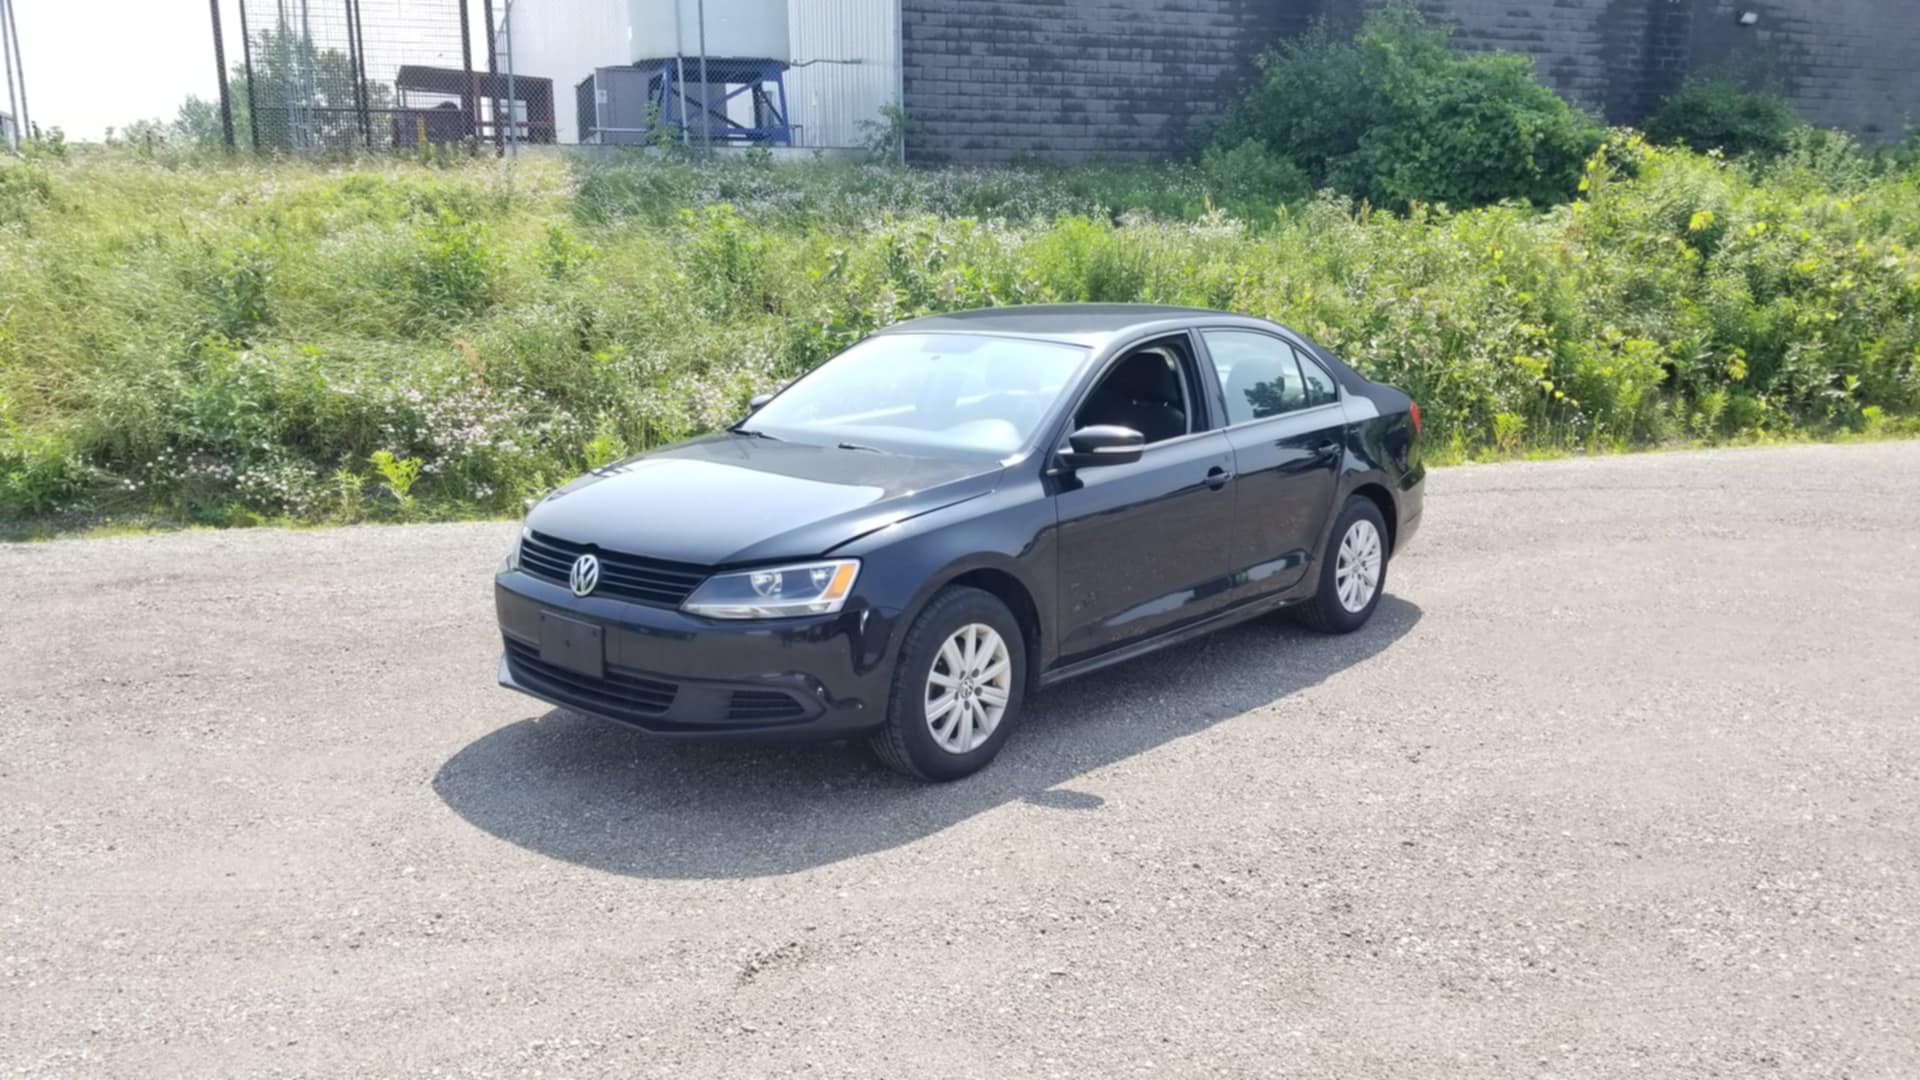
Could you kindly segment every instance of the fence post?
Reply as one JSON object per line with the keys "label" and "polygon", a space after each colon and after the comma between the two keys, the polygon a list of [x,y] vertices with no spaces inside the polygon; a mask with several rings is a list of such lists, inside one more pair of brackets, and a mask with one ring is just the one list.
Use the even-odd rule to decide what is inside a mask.
{"label": "fence post", "polygon": [[460,40],[463,65],[462,106],[465,119],[465,138],[470,143],[477,140],[478,127],[477,110],[477,98],[471,42],[469,4],[467,0],[459,0],[458,7]]}
{"label": "fence post", "polygon": [[363,148],[371,150],[371,136],[366,114],[365,84],[363,74],[364,60],[359,51],[356,37],[357,21],[354,0],[343,0],[347,31],[349,73],[354,99],[354,126],[360,131]]}
{"label": "fence post", "polygon": [[213,41],[219,94],[219,101],[224,145],[231,151],[235,146],[235,132],[233,120],[231,99],[224,55],[223,33],[219,0],[210,0]]}
{"label": "fence post", "polygon": [[364,35],[365,19],[359,0],[350,0],[353,17],[350,46],[360,58],[356,89],[357,100],[359,104],[359,120],[365,144],[369,150],[373,149],[373,134],[371,124],[371,96],[368,86],[365,39]]}
{"label": "fence post", "polygon": [[[482,13],[485,24],[485,36],[487,51],[487,69],[490,76],[487,95],[490,102],[491,123],[497,155],[504,152],[504,132],[501,126],[501,100],[499,96],[496,30],[493,0],[483,0]],[[515,118],[515,102],[509,99],[506,103],[509,122]]]}
{"label": "fence post", "polygon": [[247,17],[247,6],[245,0],[241,0],[239,7],[243,43],[243,61],[247,91],[247,106],[251,147],[256,154],[260,151],[260,135],[258,125],[259,100],[256,92],[251,47],[251,40]]}

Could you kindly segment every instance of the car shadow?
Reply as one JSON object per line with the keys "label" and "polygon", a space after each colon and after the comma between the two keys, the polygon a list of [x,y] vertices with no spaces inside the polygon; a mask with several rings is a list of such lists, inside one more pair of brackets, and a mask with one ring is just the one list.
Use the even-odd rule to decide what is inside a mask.
{"label": "car shadow", "polygon": [[550,857],[617,874],[666,879],[744,878],[789,873],[908,843],[1016,799],[1063,812],[1097,812],[1104,800],[1067,786],[1076,777],[1305,689],[1381,651],[1416,626],[1421,610],[1410,602],[1387,595],[1366,628],[1345,637],[1318,636],[1275,620],[1257,620],[1031,696],[1025,716],[993,766],[963,781],[930,786],[892,774],[860,744],[768,745],[656,741],[616,724],[558,709],[499,728],[468,745],[444,763],[433,780],[434,790],[456,814],[497,837]]}

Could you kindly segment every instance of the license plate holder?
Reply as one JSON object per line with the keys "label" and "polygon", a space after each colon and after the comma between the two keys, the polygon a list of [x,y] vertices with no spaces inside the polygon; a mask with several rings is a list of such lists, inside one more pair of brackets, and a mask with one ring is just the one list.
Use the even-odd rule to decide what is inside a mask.
{"label": "license plate holder", "polygon": [[579,674],[595,678],[604,678],[604,629],[597,625],[543,611],[541,617],[540,659],[545,663]]}

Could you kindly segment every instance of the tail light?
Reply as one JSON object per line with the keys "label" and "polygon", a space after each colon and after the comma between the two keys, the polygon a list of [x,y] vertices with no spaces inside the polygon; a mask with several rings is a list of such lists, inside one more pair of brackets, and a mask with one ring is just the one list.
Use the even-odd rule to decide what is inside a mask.
{"label": "tail light", "polygon": [[1417,436],[1422,432],[1422,420],[1420,408],[1417,402],[1409,402],[1409,414]]}

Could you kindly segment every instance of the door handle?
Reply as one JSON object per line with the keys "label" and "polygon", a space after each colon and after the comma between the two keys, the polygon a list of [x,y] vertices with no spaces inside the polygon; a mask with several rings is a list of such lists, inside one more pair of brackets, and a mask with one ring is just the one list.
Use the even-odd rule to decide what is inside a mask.
{"label": "door handle", "polygon": [[1213,490],[1221,490],[1233,477],[1233,473],[1219,466],[1213,466],[1206,475],[1206,485]]}
{"label": "door handle", "polygon": [[1336,439],[1325,439],[1313,446],[1312,451],[1313,456],[1317,458],[1324,458],[1334,456],[1342,449],[1343,445],[1341,441]]}

